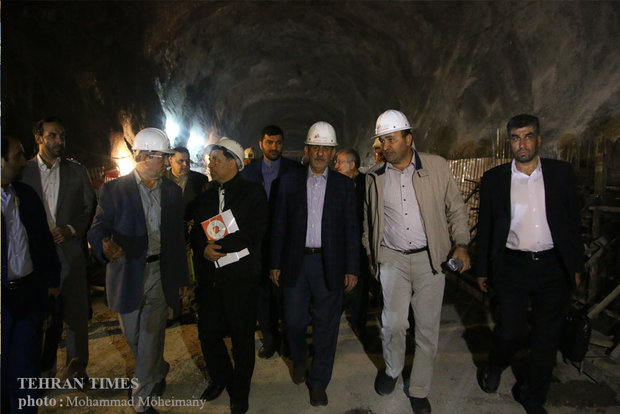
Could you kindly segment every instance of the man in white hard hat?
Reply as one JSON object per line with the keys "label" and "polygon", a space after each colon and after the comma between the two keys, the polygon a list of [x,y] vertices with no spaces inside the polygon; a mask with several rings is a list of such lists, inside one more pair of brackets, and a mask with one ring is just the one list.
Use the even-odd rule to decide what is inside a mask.
{"label": "man in white hard hat", "polygon": [[66,363],[68,379],[79,378],[87,381],[88,376],[86,372],[89,356],[88,341],[89,289],[87,277],[87,259],[84,251],[85,235],[91,224],[96,204],[95,195],[85,168],[77,162],[63,157],[65,146],[65,129],[63,121],[57,117],[48,117],[40,120],[33,126],[33,134],[37,144],[38,154],[26,164],[23,175],[23,181],[34,189],[44,202],[49,226],[55,241],[62,266],[60,301],[55,305],[57,313],[61,316],[47,333],[42,358],[42,376],[47,377],[56,377],[56,355],[64,324],[66,328]]}
{"label": "man in white hard hat", "polygon": [[96,257],[106,264],[106,290],[108,306],[119,314],[121,328],[136,360],[134,375],[139,383],[132,390],[134,406],[137,412],[158,413],[150,404],[150,397],[161,396],[164,391],[169,365],[164,359],[165,330],[169,307],[174,308],[180,306],[179,295],[188,281],[183,218],[183,207],[181,189],[171,181],[163,177],[169,163],[168,158],[173,152],[169,147],[169,139],[164,132],[156,128],[145,128],[135,136],[133,150],[136,167],[131,173],[104,184],[101,190],[100,201],[93,224],[88,234],[88,240]]}
{"label": "man in white hard hat", "polygon": [[[246,413],[249,408],[249,393],[255,361],[255,346],[254,333],[256,324],[257,298],[261,260],[261,244],[268,225],[269,212],[267,198],[263,187],[258,183],[243,179],[239,173],[243,168],[244,149],[234,140],[224,137],[206,148],[209,158],[209,168],[212,179],[205,192],[199,196],[194,216],[194,224],[190,236],[192,246],[197,262],[196,272],[198,279],[198,331],[204,358],[211,381],[200,398],[210,401],[216,399],[226,387],[230,398],[231,413],[236,414]],[[228,222],[223,237],[207,236],[209,227],[201,224],[223,212],[232,212],[238,230],[232,230]],[[232,362],[223,338],[230,333],[232,345]]]}
{"label": "man in white hard hat", "polygon": [[[240,174],[245,178],[262,184],[270,201],[270,216],[272,215],[280,177],[297,168],[301,168],[300,164],[282,156],[284,137],[283,131],[277,125],[269,125],[263,128],[259,141],[259,146],[264,156],[257,162],[247,165]],[[274,286],[269,277],[269,254],[271,233],[268,228],[262,245],[263,263],[259,288],[257,319],[261,330],[263,343],[258,352],[259,358],[270,358],[280,347],[281,337],[278,324],[281,314],[281,295],[274,291]]]}
{"label": "man in white hard hat", "polygon": [[382,343],[386,369],[379,372],[375,382],[375,390],[381,395],[387,395],[393,391],[404,364],[409,308],[413,309],[415,321],[415,354],[407,391],[414,414],[431,413],[431,407],[427,397],[430,391],[434,359],[437,349],[440,318],[445,280],[441,264],[451,256],[462,261],[461,273],[471,267],[467,247],[470,240],[467,212],[461,195],[446,160],[438,156],[419,152],[414,149],[410,124],[403,112],[388,110],[377,119],[375,132],[382,145],[385,162],[376,165],[367,173],[365,215],[363,241],[367,251],[373,272],[381,283],[384,301],[382,316]]}
{"label": "man in white hard hat", "polygon": [[[294,383],[299,384],[307,380],[310,393],[310,403],[314,406],[323,406],[328,404],[326,389],[331,378],[337,342],[344,290],[350,291],[356,284],[359,271],[360,230],[355,208],[355,193],[352,181],[339,173],[329,170],[328,166],[334,155],[337,143],[335,131],[331,125],[325,122],[317,122],[309,129],[304,150],[309,160],[309,167],[295,171],[283,176],[277,194],[275,212],[273,216],[270,273],[275,286],[282,286],[284,298],[284,314],[291,359],[293,363],[292,378]],[[312,310],[314,355],[310,369],[306,377],[306,357],[307,353],[306,336],[310,306]]]}

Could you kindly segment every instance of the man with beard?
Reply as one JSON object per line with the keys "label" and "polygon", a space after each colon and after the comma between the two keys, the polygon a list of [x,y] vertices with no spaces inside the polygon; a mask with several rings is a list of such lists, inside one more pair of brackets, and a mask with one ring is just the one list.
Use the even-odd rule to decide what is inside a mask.
{"label": "man with beard", "polygon": [[164,359],[165,330],[169,307],[174,309],[180,305],[179,296],[188,279],[183,220],[183,207],[180,187],[164,177],[170,153],[169,140],[164,131],[154,128],[145,128],[135,136],[133,150],[136,167],[131,173],[106,183],[102,187],[99,204],[93,224],[88,234],[88,240],[96,257],[106,264],[106,290],[108,305],[112,310],[118,312],[121,328],[136,361],[134,375],[140,384],[133,390],[134,406],[137,412],[158,413],[153,407],[148,405],[149,397],[161,396],[164,392],[169,365]]}
{"label": "man with beard", "polygon": [[[87,277],[87,261],[85,243],[85,237],[92,220],[96,202],[94,193],[86,169],[77,162],[62,157],[65,147],[65,128],[61,118],[49,117],[40,120],[34,125],[33,132],[38,148],[38,155],[27,163],[23,176],[23,181],[35,190],[44,203],[48,224],[57,246],[58,255],[62,263],[60,305],[60,313],[66,328],[66,358],[67,378],[88,379],[86,371],[89,355],[88,343],[89,289]],[[62,331],[62,321],[48,330],[42,361],[42,376],[53,378],[56,374],[56,354]]]}
{"label": "man with beard", "polygon": [[488,170],[481,179],[480,205],[477,235],[477,272],[479,288],[486,293],[489,284],[494,287],[499,304],[499,321],[494,330],[493,345],[487,365],[480,368],[477,378],[481,387],[487,393],[497,392],[502,371],[509,366],[526,323],[528,310],[531,304],[532,324],[527,377],[518,380],[512,390],[516,400],[523,405],[528,414],[546,413],[544,407],[559,344],[560,329],[569,307],[569,289],[580,285],[580,275],[584,269],[579,210],[573,171],[569,163],[538,157],[541,142],[538,117],[522,114],[514,117],[506,125],[514,161]]}
{"label": "man with beard", "polygon": [[42,332],[42,325],[46,310],[45,304],[47,294],[56,296],[60,293],[58,289],[61,267],[52,236],[49,230],[44,207],[40,199],[32,188],[18,181],[27,162],[20,141],[13,137],[1,136],[1,175],[2,217],[1,230],[2,234],[1,247],[2,251],[1,266],[2,279],[1,302],[1,413],[37,413],[37,406],[26,406],[18,410],[20,399],[36,399],[38,390],[20,386],[18,378],[38,378],[40,371],[39,361],[41,352]]}
{"label": "man with beard", "polygon": [[299,384],[306,381],[306,358],[307,354],[306,335],[309,319],[313,322],[313,347],[315,352],[307,378],[311,406],[324,406],[328,404],[326,390],[331,378],[337,342],[344,290],[350,291],[356,285],[359,272],[360,229],[355,207],[355,194],[352,180],[327,168],[334,155],[337,142],[334,128],[326,122],[317,122],[309,129],[304,150],[309,160],[309,167],[297,170],[282,177],[277,196],[272,228],[270,277],[275,285],[283,287],[285,322],[293,366],[292,377],[294,383]]}
{"label": "man with beard", "polygon": [[[277,186],[282,176],[288,172],[301,167],[298,163],[282,156],[283,144],[283,132],[277,125],[268,125],[262,131],[259,142],[259,146],[264,155],[260,161],[250,163],[241,171],[241,175],[245,178],[262,184],[270,202],[270,217],[272,216],[277,192]],[[266,232],[262,245],[262,263],[261,278],[259,287],[257,319],[261,330],[263,343],[258,352],[259,358],[270,358],[280,347],[281,336],[278,327],[279,323],[281,306],[278,293],[269,279],[269,267],[270,231]]]}
{"label": "man with beard", "polygon": [[[243,149],[239,143],[223,136],[217,143],[208,146],[206,150],[209,156],[209,168],[212,180],[207,189],[199,198],[194,216],[195,224],[190,235],[192,247],[197,259],[198,293],[198,332],[207,370],[212,381],[200,397],[209,401],[216,399],[226,387],[229,395],[232,414],[243,414],[249,409],[249,394],[255,359],[256,300],[261,259],[260,247],[268,222],[268,204],[264,190],[260,184],[242,178],[238,172],[243,169]],[[234,217],[238,230],[229,232],[227,227],[221,238],[207,237],[209,229],[217,228],[218,224],[212,227],[204,226],[200,224],[228,210]],[[233,361],[231,361],[224,339],[230,333]],[[212,232],[218,235],[219,229]],[[220,230],[225,226],[219,224]]]}
{"label": "man with beard", "polygon": [[386,369],[378,374],[375,381],[375,391],[382,396],[393,391],[404,366],[409,309],[412,309],[415,322],[415,352],[411,374],[406,391],[415,414],[430,414],[431,407],[428,397],[431,386],[434,359],[437,351],[440,320],[445,281],[440,264],[451,256],[463,262],[461,272],[470,268],[470,261],[467,248],[470,239],[467,213],[461,194],[446,160],[436,155],[421,153],[415,150],[410,123],[401,111],[389,110],[378,116],[374,133],[381,143],[385,162],[375,165],[366,175],[366,199],[363,242],[376,278],[380,281],[383,295],[382,325],[381,336]]}

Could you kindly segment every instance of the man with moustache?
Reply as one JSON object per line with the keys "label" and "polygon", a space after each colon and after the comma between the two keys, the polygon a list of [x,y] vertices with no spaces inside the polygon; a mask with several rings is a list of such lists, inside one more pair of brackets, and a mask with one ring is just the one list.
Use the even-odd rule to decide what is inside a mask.
{"label": "man with moustache", "polygon": [[[38,155],[27,163],[23,175],[23,182],[33,187],[44,203],[49,227],[54,239],[62,266],[60,304],[62,319],[66,327],[66,358],[67,378],[88,379],[86,370],[89,357],[88,341],[89,291],[87,276],[87,262],[85,241],[86,233],[91,224],[96,202],[94,193],[86,169],[77,162],[62,157],[65,147],[65,128],[61,118],[49,117],[40,120],[33,126],[33,132],[38,148]],[[50,328],[43,353],[42,372],[43,377],[54,377],[56,373],[56,354],[62,331],[62,323],[57,330]]]}
{"label": "man with moustache", "polygon": [[1,247],[2,251],[1,266],[2,281],[1,302],[1,409],[2,413],[37,413],[37,406],[27,406],[18,410],[20,399],[37,399],[38,390],[19,386],[18,378],[36,378],[40,376],[40,361],[42,334],[42,325],[46,310],[46,295],[58,296],[61,268],[53,238],[50,232],[44,207],[40,199],[32,188],[18,181],[26,164],[23,147],[17,138],[3,135],[1,139],[2,234]]}
{"label": "man with moustache", "polygon": [[190,167],[190,157],[189,150],[184,147],[176,147],[173,149],[174,153],[170,158],[170,168],[164,176],[177,184],[181,188],[183,196],[183,204],[186,220],[192,216],[193,212],[187,208],[205,188],[209,180],[205,175],[191,170]]}
{"label": "man with moustache", "polygon": [[106,264],[106,290],[108,305],[112,310],[118,312],[121,328],[136,361],[134,375],[140,384],[133,391],[134,406],[137,412],[158,413],[152,406],[148,405],[149,397],[161,396],[164,392],[169,365],[164,359],[165,330],[169,307],[174,308],[179,306],[179,296],[188,279],[183,218],[183,208],[181,190],[176,184],[163,177],[171,153],[168,136],[158,128],[145,128],[135,136],[133,150],[136,167],[131,173],[104,184],[101,190],[100,201],[93,224],[88,234],[88,240],[96,257]]}
{"label": "man with moustache", "polygon": [[[277,125],[269,125],[262,129],[259,145],[264,157],[259,161],[247,164],[240,174],[246,179],[261,183],[265,190],[270,203],[270,217],[272,216],[277,192],[277,186],[282,176],[290,171],[300,167],[299,163],[282,156],[283,144],[283,132]],[[270,358],[280,347],[281,336],[278,328],[281,304],[279,295],[269,277],[269,256],[271,232],[267,230],[262,245],[262,255],[263,259],[259,289],[257,318],[262,334],[262,345],[258,352],[258,356],[265,359]]]}
{"label": "man with moustache", "polygon": [[[344,290],[350,291],[356,285],[359,272],[360,229],[355,209],[355,195],[353,181],[327,167],[334,156],[337,141],[334,128],[326,122],[317,122],[309,129],[304,150],[309,160],[309,167],[294,171],[282,177],[277,196],[272,228],[270,277],[276,286],[282,286],[284,297],[284,314],[291,359],[293,363],[292,378],[294,383],[299,384],[308,381],[310,403],[314,406],[324,406],[328,404],[326,390],[331,378],[337,342]],[[313,341],[314,355],[309,372],[306,377],[306,331],[310,318],[313,323]]]}
{"label": "man with moustache", "polygon": [[[268,203],[264,190],[260,184],[244,179],[238,172],[243,169],[243,149],[239,143],[223,136],[215,143],[206,148],[209,158],[209,168],[212,180],[207,189],[199,198],[194,216],[195,223],[190,236],[197,263],[198,289],[197,293],[198,309],[198,330],[202,351],[211,382],[200,398],[210,401],[216,399],[226,388],[230,398],[230,406],[232,414],[241,414],[248,411],[250,386],[255,362],[255,349],[254,333],[256,325],[256,302],[261,262],[260,246],[268,223]],[[216,239],[207,237],[208,227],[202,227],[202,223],[227,210],[231,211],[239,230],[232,232],[226,231],[222,238]],[[223,338],[229,333],[232,345],[232,362]],[[221,261],[234,258],[228,265]]]}
{"label": "man with moustache", "polygon": [[461,273],[471,267],[467,247],[470,239],[467,213],[461,194],[446,160],[438,156],[415,151],[410,123],[402,111],[388,110],[377,118],[375,134],[381,143],[385,162],[375,165],[366,175],[366,198],[363,242],[376,278],[380,281],[384,300],[381,336],[386,367],[375,379],[375,391],[382,396],[393,391],[404,366],[409,309],[412,308],[415,321],[415,352],[407,391],[414,414],[431,414],[431,407],[428,397],[432,380],[434,359],[437,351],[440,320],[445,280],[440,264],[450,256],[462,261]]}
{"label": "man with moustache", "polygon": [[506,126],[514,160],[487,171],[482,177],[480,191],[480,205],[477,235],[477,272],[480,289],[486,293],[489,284],[494,287],[499,304],[499,320],[493,335],[493,345],[487,365],[479,368],[478,379],[481,388],[488,393],[497,392],[502,371],[509,366],[525,327],[529,305],[532,313],[528,370],[524,380],[519,379],[512,390],[515,398],[531,414],[546,413],[544,406],[556,359],[561,327],[569,307],[569,289],[580,285],[580,276],[584,269],[579,209],[574,176],[571,166],[564,162],[543,158],[538,155],[541,144],[538,117],[523,113],[510,119]]}

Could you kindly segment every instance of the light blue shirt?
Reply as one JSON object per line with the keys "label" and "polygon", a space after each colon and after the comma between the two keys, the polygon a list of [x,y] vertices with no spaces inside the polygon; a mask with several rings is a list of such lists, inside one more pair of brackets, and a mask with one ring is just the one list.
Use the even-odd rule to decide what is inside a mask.
{"label": "light blue shirt", "polygon": [[2,213],[5,217],[6,223],[6,230],[8,245],[8,281],[16,280],[33,272],[33,265],[29,250],[29,243],[28,236],[19,214],[19,200],[15,193],[12,185],[8,185],[7,191],[1,190],[1,202]]}
{"label": "light blue shirt", "polygon": [[279,171],[281,158],[279,158],[275,161],[271,161],[264,158],[261,167],[261,171],[263,178],[263,183],[268,199],[269,199],[271,187],[273,182],[277,177]]}
{"label": "light blue shirt", "polygon": [[148,188],[142,181],[137,171],[134,170],[134,172],[140,195],[146,223],[148,243],[147,252],[147,256],[159,254],[161,247],[161,236],[160,232],[161,218],[161,179],[157,182],[153,188]]}
{"label": "light blue shirt", "polygon": [[306,242],[305,247],[314,248],[321,248],[321,230],[322,216],[325,194],[328,171],[327,167],[321,176],[314,175],[309,167],[308,169],[307,178],[307,204],[308,212],[306,236]]}

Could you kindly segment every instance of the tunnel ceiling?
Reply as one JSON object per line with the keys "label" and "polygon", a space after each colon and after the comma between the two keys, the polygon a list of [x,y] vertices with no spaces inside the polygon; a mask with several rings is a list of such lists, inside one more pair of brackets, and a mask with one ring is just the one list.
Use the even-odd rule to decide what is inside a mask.
{"label": "tunnel ceiling", "polygon": [[376,117],[387,108],[401,109],[411,120],[417,147],[447,156],[487,155],[497,132],[511,115],[525,111],[540,115],[544,134],[550,144],[570,134],[586,140],[602,134],[614,140],[620,133],[620,4],[612,2],[335,2],[64,2],[44,3],[2,2],[2,127],[31,143],[30,124],[44,115],[57,114],[67,123],[69,152],[88,163],[100,162],[101,155],[110,153],[110,137],[124,135],[129,142],[142,126],[164,127],[167,118],[182,126],[175,144],[185,144],[191,133],[209,140],[225,135],[255,147],[261,127],[274,122],[285,130],[286,150],[301,150],[308,126],[321,119],[335,126],[341,146],[353,146],[367,155]]}

